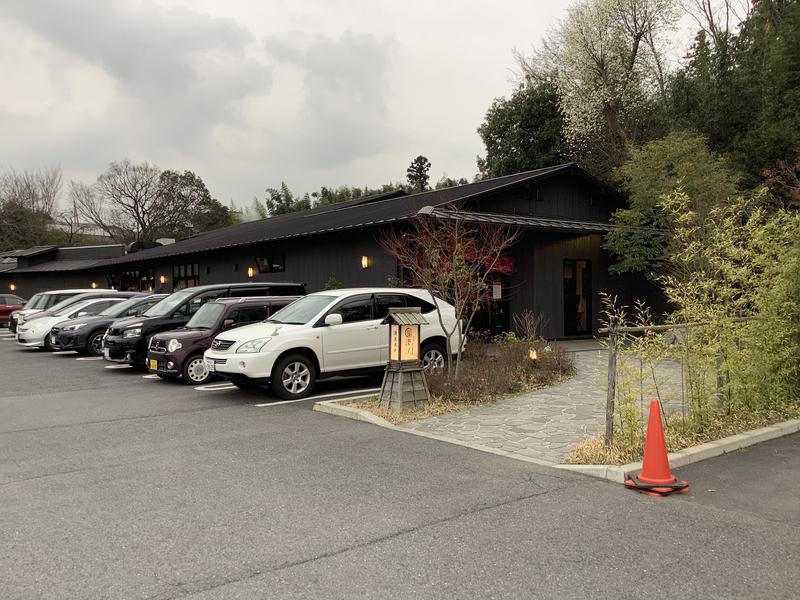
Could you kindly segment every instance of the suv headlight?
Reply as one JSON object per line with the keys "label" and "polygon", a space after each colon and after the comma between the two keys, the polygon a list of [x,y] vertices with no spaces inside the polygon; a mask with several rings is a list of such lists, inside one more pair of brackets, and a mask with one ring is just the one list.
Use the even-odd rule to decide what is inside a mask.
{"label": "suv headlight", "polygon": [[168,352],[172,353],[176,351],[178,349],[182,348],[182,344],[176,339],[170,339],[167,344],[166,348]]}
{"label": "suv headlight", "polygon": [[142,332],[141,327],[136,327],[124,330],[122,337],[125,338],[131,338],[140,337]]}
{"label": "suv headlight", "polygon": [[239,346],[235,353],[255,353],[260,352],[265,345],[270,341],[271,337],[267,337],[263,338],[259,338],[248,341]]}
{"label": "suv headlight", "polygon": [[64,327],[63,327],[62,331],[75,331],[79,329],[80,329],[86,325],[86,323],[80,323],[76,324],[68,325]]}

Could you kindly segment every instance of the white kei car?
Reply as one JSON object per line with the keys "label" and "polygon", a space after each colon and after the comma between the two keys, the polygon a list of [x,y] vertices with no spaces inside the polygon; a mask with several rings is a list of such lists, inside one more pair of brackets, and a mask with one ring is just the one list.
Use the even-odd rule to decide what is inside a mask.
{"label": "white kei car", "polygon": [[432,296],[424,290],[403,288],[358,288],[323,291],[304,296],[276,313],[266,321],[221,333],[205,353],[205,367],[228,379],[238,387],[248,389],[269,384],[277,395],[285,399],[300,399],[311,393],[318,378],[335,375],[354,374],[385,366],[388,362],[389,346],[389,326],[381,324],[390,307],[420,307],[428,322],[420,331],[421,358],[426,367],[442,366],[446,358],[446,339],[433,302],[439,303],[447,332],[452,331],[451,348],[456,348],[458,343],[457,321],[453,306]]}
{"label": "white kei car", "polygon": [[77,317],[96,315],[112,305],[128,299],[127,297],[115,298],[104,297],[100,298],[87,299],[59,310],[51,315],[39,317],[19,324],[16,334],[17,343],[22,346],[36,348],[50,349],[49,336],[52,328],[56,325]]}

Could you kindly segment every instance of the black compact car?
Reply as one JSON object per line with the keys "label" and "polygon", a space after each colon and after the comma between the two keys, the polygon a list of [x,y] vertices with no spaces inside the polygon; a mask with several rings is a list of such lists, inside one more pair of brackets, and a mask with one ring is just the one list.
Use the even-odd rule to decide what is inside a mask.
{"label": "black compact car", "polygon": [[236,298],[221,298],[204,304],[187,323],[185,327],[156,334],[150,339],[147,364],[149,371],[156,374],[163,379],[174,379],[181,376],[184,383],[195,385],[206,383],[214,375],[205,368],[203,353],[211,346],[214,339],[220,332],[263,321],[301,296],[276,296],[278,297]]}
{"label": "black compact car", "polygon": [[51,329],[49,345],[56,350],[74,350],[96,356],[102,356],[102,339],[110,325],[118,319],[133,316],[138,316],[167,296],[167,294],[150,294],[142,293],[110,307],[97,315],[73,319],[68,322],[60,323]]}
{"label": "black compact car", "polygon": [[103,340],[103,356],[109,361],[129,364],[142,370],[146,369],[148,343],[153,334],[178,328],[184,326],[203,304],[224,297],[295,296],[305,295],[305,284],[299,283],[279,282],[267,283],[242,283],[209,285],[187,288],[171,294],[153,306],[138,317],[129,317],[113,322]]}

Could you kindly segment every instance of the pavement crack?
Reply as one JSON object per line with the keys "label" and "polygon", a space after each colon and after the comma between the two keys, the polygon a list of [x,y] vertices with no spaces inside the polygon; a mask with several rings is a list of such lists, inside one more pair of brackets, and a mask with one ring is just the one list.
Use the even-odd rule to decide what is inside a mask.
{"label": "pavement crack", "polygon": [[178,598],[192,596],[258,577],[275,573],[314,562],[347,554],[354,551],[379,544],[443,524],[481,513],[538,497],[554,492],[563,490],[564,488],[555,489],[541,489],[534,492],[498,502],[460,511],[458,513],[430,521],[416,526],[404,528],[385,535],[376,537],[335,550],[330,551],[306,558],[287,562],[275,566],[255,570],[238,577],[230,578],[220,582],[204,586],[199,586],[192,589],[184,589],[171,596],[164,596],[164,590],[146,600],[154,600],[162,598]]}

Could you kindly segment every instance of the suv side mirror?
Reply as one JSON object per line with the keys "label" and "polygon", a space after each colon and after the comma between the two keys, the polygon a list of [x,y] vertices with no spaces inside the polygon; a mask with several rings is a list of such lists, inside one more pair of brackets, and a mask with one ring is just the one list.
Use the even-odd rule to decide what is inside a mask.
{"label": "suv side mirror", "polygon": [[222,328],[224,330],[229,329],[233,327],[235,323],[236,322],[232,319],[226,319],[223,321]]}
{"label": "suv side mirror", "polygon": [[331,326],[336,325],[342,325],[343,321],[342,315],[338,313],[331,313],[326,316],[324,321],[325,325]]}

